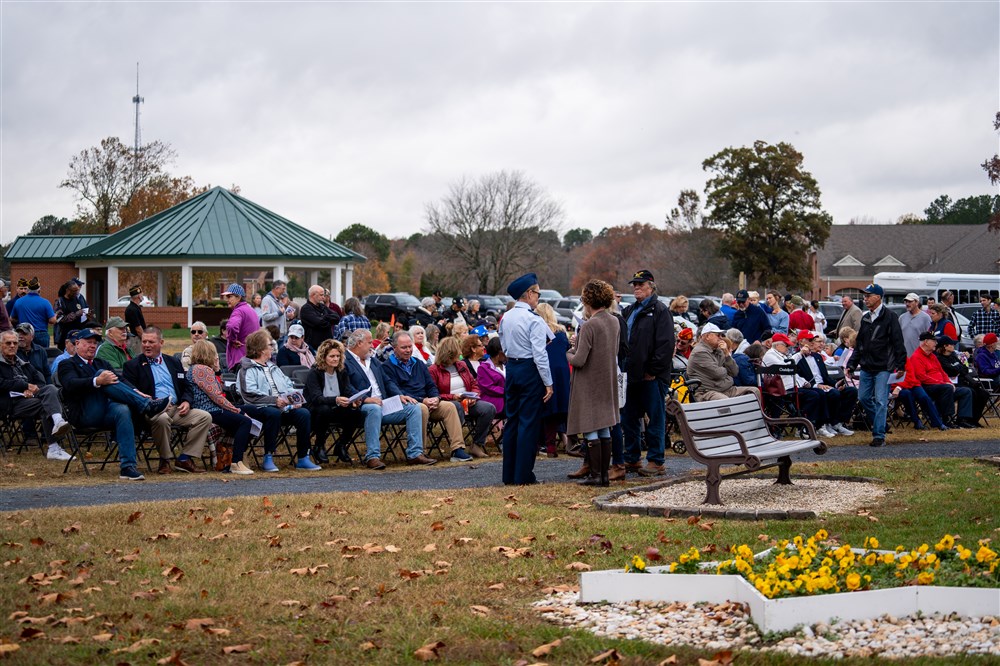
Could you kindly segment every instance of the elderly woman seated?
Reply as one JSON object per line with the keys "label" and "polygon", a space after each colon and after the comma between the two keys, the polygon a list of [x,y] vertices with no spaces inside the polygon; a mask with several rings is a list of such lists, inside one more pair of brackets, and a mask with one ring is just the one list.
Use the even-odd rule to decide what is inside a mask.
{"label": "elderly woman seated", "polygon": [[420,325],[412,325],[408,331],[413,341],[414,351],[414,356],[418,358],[428,365],[434,363],[434,353],[427,343],[427,337],[424,327]]}
{"label": "elderly woman seated", "polygon": [[316,360],[314,352],[305,341],[304,337],[305,333],[304,327],[300,324],[294,324],[289,327],[285,344],[279,347],[276,362],[279,367],[299,365],[312,368]]}
{"label": "elderly woman seated", "polygon": [[279,367],[270,361],[272,337],[266,330],[262,329],[251,334],[246,340],[246,357],[241,361],[237,381],[237,390],[247,404],[244,408],[246,413],[264,423],[265,455],[261,469],[266,472],[276,472],[280,470],[272,461],[276,450],[279,425],[295,426],[297,445],[296,469],[317,470],[321,468],[309,459],[310,447],[311,423],[310,412],[305,408],[304,397],[295,388]]}
{"label": "elderly woman seated", "polygon": [[473,433],[473,444],[468,451],[476,458],[487,457],[484,446],[496,413],[496,408],[490,402],[480,399],[480,388],[465,362],[460,359],[460,349],[458,340],[452,336],[440,342],[434,364],[429,367],[430,374],[440,393],[441,400],[452,401],[456,406],[459,417],[464,423],[465,411],[462,406],[463,402],[468,406],[468,415],[474,420]]}
{"label": "elderly woman seated", "polygon": [[341,433],[334,445],[334,454],[340,462],[353,463],[346,450],[357,429],[364,425],[364,416],[359,409],[361,400],[350,403],[349,398],[356,392],[350,383],[345,367],[345,347],[338,341],[330,339],[323,342],[318,350],[315,365],[306,376],[304,392],[316,435],[312,453],[319,464],[328,462],[325,445],[331,426],[337,425],[341,426]]}

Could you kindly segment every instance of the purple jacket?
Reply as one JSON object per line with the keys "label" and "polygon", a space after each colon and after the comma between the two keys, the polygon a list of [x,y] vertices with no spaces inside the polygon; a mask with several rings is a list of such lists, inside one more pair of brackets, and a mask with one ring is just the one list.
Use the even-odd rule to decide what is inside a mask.
{"label": "purple jacket", "polygon": [[977,371],[980,377],[994,379],[1000,378],[1000,356],[994,352],[990,352],[984,345],[976,350],[974,359]]}
{"label": "purple jacket", "polygon": [[[260,328],[258,315],[246,301],[240,301],[233,310],[229,319],[226,330],[227,343],[226,360],[228,368],[239,367],[239,363],[245,356],[245,342],[248,336]],[[238,347],[233,343],[238,342]]]}
{"label": "purple jacket", "polygon": [[496,413],[499,417],[504,414],[505,377],[499,372],[491,359],[487,359],[480,364],[477,373],[477,381],[479,385],[481,399],[493,405],[496,409]]}

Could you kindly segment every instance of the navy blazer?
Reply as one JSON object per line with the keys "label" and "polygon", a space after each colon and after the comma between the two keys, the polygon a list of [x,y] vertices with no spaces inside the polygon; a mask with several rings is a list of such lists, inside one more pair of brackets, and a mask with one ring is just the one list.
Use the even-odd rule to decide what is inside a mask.
{"label": "navy blazer", "polygon": [[[80,423],[85,409],[85,402],[92,400],[100,400],[103,409],[105,398],[93,384],[93,379],[104,370],[108,370],[118,375],[113,366],[103,359],[97,358],[93,359],[93,365],[89,365],[76,354],[58,364],[57,371],[62,389],[62,399],[68,415],[68,420],[72,423]],[[130,383],[119,376],[119,381],[127,386],[132,387]]]}
{"label": "navy blazer", "polygon": [[[356,392],[369,388],[371,384],[365,371],[351,353],[346,352],[345,366],[350,384]],[[377,381],[379,390],[383,398],[391,397],[400,394],[399,388],[391,378],[385,375],[380,363],[375,359],[371,359],[370,366],[373,374]]]}
{"label": "navy blazer", "polygon": [[[796,363],[796,373],[801,377],[809,381],[815,380],[813,374],[807,363],[805,355]],[[816,357],[816,362],[819,368],[823,384],[831,387],[835,384],[831,379],[824,362],[822,361],[822,357],[817,355],[812,355]]]}
{"label": "navy blazer", "polygon": [[[155,383],[150,361],[145,355],[141,354],[127,362],[123,366],[123,377],[140,391],[150,396],[155,396]],[[184,402],[193,403],[194,395],[191,383],[187,380],[187,376],[180,361],[170,355],[162,354],[162,360],[170,374],[177,398],[177,404]]]}

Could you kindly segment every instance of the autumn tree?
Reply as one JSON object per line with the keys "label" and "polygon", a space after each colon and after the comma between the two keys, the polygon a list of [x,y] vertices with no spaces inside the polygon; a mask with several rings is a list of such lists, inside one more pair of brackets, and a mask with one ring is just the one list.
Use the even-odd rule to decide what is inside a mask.
{"label": "autumn tree", "polygon": [[698,228],[702,226],[703,219],[700,195],[694,190],[686,189],[681,191],[678,197],[677,206],[667,214],[666,223],[669,228],[680,230],[689,230]]}
{"label": "autumn tree", "polygon": [[541,233],[557,231],[563,218],[562,208],[543,189],[520,172],[501,171],[474,179],[464,178],[451,186],[448,194],[438,203],[426,204],[427,227],[443,241],[448,255],[475,285],[475,291],[482,293],[496,293],[519,273],[538,268],[546,259],[547,248],[536,243]]}
{"label": "autumn tree", "polygon": [[58,186],[74,190],[78,198],[78,209],[81,216],[91,222],[97,233],[110,233],[121,226],[121,211],[130,205],[135,195],[152,180],[166,174],[165,168],[175,159],[175,152],[169,144],[157,141],[141,146],[138,151],[126,146],[118,137],[107,137],[97,146],[86,149],[71,159],[67,176]]}
{"label": "autumn tree", "polygon": [[208,190],[211,186],[197,186],[192,178],[188,176],[178,177],[162,174],[153,178],[145,185],[137,190],[129,201],[119,212],[120,228],[124,228],[134,224]]}
{"label": "autumn tree", "polygon": [[589,246],[589,251],[578,261],[569,289],[576,294],[588,280],[603,279],[619,289],[627,289],[627,282],[634,272],[640,269],[650,269],[657,278],[658,285],[662,284],[667,265],[666,244],[670,233],[653,225],[636,222],[628,225],[621,225],[603,229],[601,233]]}
{"label": "autumn tree", "polygon": [[792,288],[807,289],[811,282],[809,250],[823,246],[829,235],[833,218],[821,208],[819,187],[814,177],[802,168],[803,156],[792,145],[783,142],[773,145],[757,140],[752,147],[727,148],[705,160],[702,167],[712,175],[705,188],[710,213],[705,220],[706,226],[722,230],[721,253],[730,260],[733,273],[743,272],[758,285],[782,285]]}
{"label": "autumn tree", "polygon": [[[995,186],[1000,184],[1000,154],[995,154],[993,157],[985,161],[981,166],[985,170],[990,181]],[[989,221],[989,229],[992,231],[1000,232],[1000,213],[994,212]],[[1000,112],[997,112],[994,119],[994,131],[1000,131]]]}

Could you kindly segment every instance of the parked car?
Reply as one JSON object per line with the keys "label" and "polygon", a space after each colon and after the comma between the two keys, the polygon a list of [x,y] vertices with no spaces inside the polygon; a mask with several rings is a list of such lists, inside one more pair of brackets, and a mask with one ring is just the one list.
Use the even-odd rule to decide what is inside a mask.
{"label": "parked car", "polygon": [[479,301],[480,305],[480,311],[486,314],[496,315],[502,313],[506,310],[506,303],[496,296],[485,294],[470,294],[465,297],[466,304],[473,299]]}
{"label": "parked car", "polygon": [[820,310],[826,319],[826,325],[823,332],[827,335],[828,339],[832,339],[836,334],[836,327],[843,313],[843,307],[840,301],[820,301],[819,306]]}
{"label": "parked car", "polygon": [[[155,307],[155,302],[143,293],[140,303],[140,307]],[[117,307],[127,307],[131,301],[131,297],[126,294],[119,298],[116,304]]]}
{"label": "parked car", "polygon": [[388,321],[394,317],[407,323],[414,317],[416,308],[420,306],[420,301],[411,294],[403,292],[385,293],[367,295],[364,304],[365,315],[371,320]]}
{"label": "parked car", "polygon": [[508,294],[498,294],[494,297],[498,299],[503,303],[505,309],[507,304],[515,300]]}
{"label": "parked car", "polygon": [[575,309],[578,305],[578,301],[576,299],[564,298],[550,302],[557,315],[561,315],[567,318],[572,318]]}
{"label": "parked car", "polygon": [[552,304],[552,302],[563,298],[562,294],[559,291],[550,289],[540,289],[539,294],[539,301]]}

